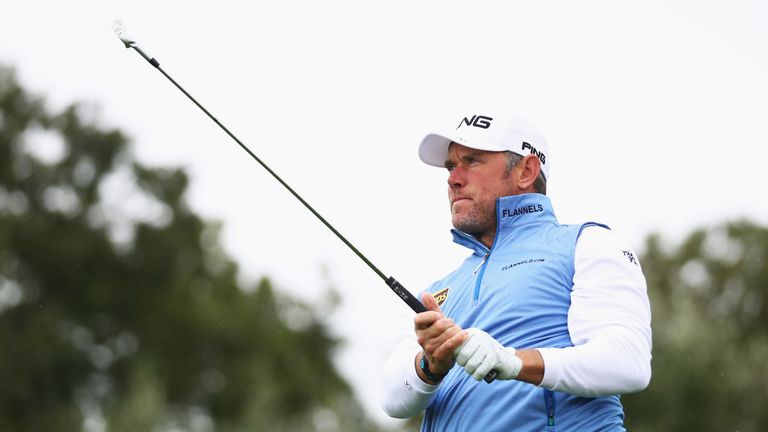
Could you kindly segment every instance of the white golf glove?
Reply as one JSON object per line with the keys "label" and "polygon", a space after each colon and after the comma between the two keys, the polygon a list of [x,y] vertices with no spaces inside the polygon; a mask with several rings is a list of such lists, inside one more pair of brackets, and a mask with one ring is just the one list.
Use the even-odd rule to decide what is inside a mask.
{"label": "white golf glove", "polygon": [[469,334],[467,340],[455,351],[456,362],[464,368],[466,372],[478,381],[482,379],[492,370],[497,372],[496,379],[506,380],[515,379],[522,367],[522,360],[516,356],[514,348],[506,348],[484,331],[476,328],[465,329]]}

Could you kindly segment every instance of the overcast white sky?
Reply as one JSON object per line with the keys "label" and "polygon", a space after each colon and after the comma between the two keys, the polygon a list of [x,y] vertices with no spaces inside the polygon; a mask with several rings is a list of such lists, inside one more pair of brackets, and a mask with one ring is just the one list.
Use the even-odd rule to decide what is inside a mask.
{"label": "overcast white sky", "polygon": [[549,193],[562,222],[601,220],[641,249],[643,236],[655,230],[677,239],[696,227],[744,217],[768,224],[766,159],[768,144],[768,3],[757,1],[403,1],[353,1],[211,2],[134,0],[129,2],[31,0],[5,3],[0,14],[0,62],[16,66],[21,81],[58,108],[75,100],[99,103],[101,123],[128,131],[141,162],[159,166],[184,166],[193,178],[188,201],[201,215],[224,222],[223,241],[249,280],[268,275],[281,288],[312,302],[331,284],[339,290],[344,304],[329,320],[347,343],[337,361],[375,419],[386,421],[374,401],[375,372],[395,340],[395,314],[408,312],[382,281],[155,70],[131,50],[125,50],[110,28],[111,20],[120,18],[139,43],[176,79],[388,275],[392,274],[414,293],[453,268],[467,253],[450,242],[444,171],[421,164],[416,155],[417,143],[428,130],[493,106],[523,114],[542,128],[552,151]]}

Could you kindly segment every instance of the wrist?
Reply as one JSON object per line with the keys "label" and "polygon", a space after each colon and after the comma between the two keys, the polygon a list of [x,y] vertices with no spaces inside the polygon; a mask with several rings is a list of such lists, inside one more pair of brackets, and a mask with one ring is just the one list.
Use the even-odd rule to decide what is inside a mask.
{"label": "wrist", "polygon": [[447,375],[448,371],[441,373],[434,373],[430,368],[430,364],[426,356],[423,352],[418,360],[418,368],[426,379],[428,383],[433,384],[437,384],[441,382],[446,375]]}
{"label": "wrist", "polygon": [[517,350],[515,355],[521,359],[522,365],[516,377],[517,380],[527,382],[536,385],[540,385],[544,377],[545,367],[544,360],[540,352],[536,349],[526,349],[524,350]]}

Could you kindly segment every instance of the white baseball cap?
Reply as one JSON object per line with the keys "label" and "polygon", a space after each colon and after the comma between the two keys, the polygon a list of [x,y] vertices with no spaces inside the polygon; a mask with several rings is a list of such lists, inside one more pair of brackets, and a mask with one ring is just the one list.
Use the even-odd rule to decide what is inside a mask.
{"label": "white baseball cap", "polygon": [[453,129],[438,133],[431,133],[425,136],[419,145],[419,158],[427,164],[438,167],[443,167],[448,157],[448,146],[453,142],[470,148],[487,151],[510,151],[522,156],[533,154],[537,156],[541,163],[541,171],[545,179],[549,179],[549,151],[545,139],[537,127],[520,117],[507,117],[494,115],[487,112],[483,114],[474,114],[463,117]]}

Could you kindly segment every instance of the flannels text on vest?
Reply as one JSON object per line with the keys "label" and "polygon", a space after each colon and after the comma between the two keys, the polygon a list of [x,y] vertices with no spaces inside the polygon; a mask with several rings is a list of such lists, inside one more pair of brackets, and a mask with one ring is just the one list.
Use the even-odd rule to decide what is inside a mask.
{"label": "flannels text on vest", "polygon": [[502,209],[502,217],[513,217],[525,214],[531,213],[542,212],[544,209],[542,205],[540,204],[535,205],[531,204],[531,205],[515,208],[514,210],[506,209]]}

